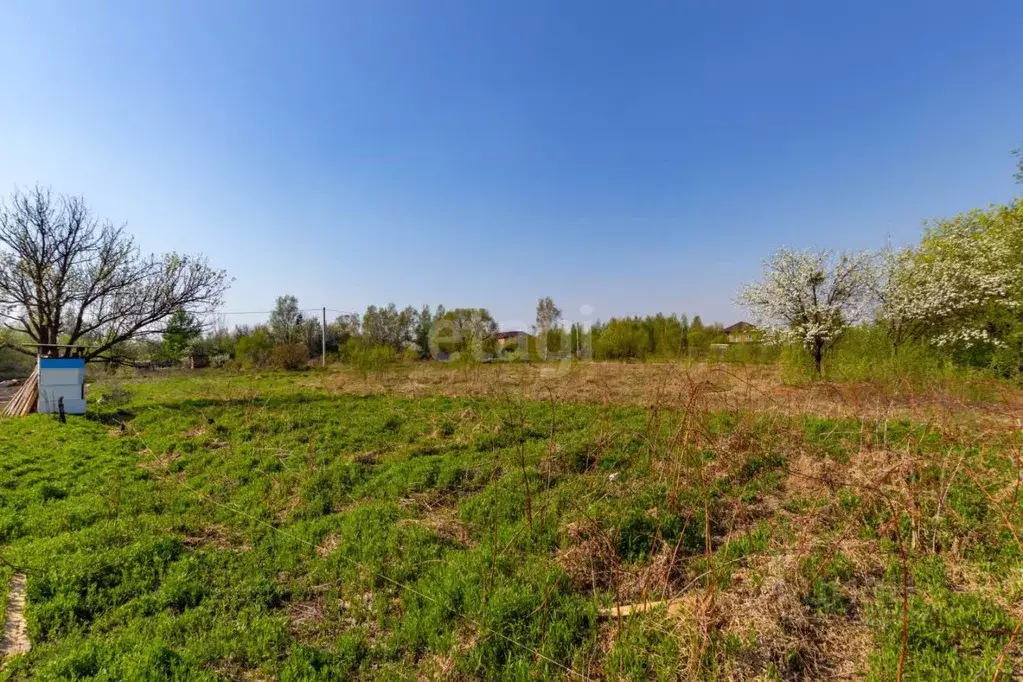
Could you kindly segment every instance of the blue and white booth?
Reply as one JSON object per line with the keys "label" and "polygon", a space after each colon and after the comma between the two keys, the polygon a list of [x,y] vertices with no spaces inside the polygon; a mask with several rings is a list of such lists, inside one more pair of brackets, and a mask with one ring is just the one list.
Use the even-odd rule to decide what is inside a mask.
{"label": "blue and white booth", "polygon": [[38,361],[39,365],[39,384],[38,413],[59,413],[62,404],[65,414],[84,414],[86,410],[86,402],[84,392],[85,362],[84,358],[54,358],[40,357]]}

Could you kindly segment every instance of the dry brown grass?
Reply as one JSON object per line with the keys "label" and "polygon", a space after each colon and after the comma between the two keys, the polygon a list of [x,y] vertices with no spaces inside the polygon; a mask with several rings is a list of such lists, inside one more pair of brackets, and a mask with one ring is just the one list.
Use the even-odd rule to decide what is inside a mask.
{"label": "dry brown grass", "polygon": [[[564,400],[566,395],[585,402],[642,404],[650,408],[650,448],[660,453],[659,472],[677,489],[698,489],[711,481],[730,478],[754,456],[782,452],[785,461],[783,482],[777,491],[758,498],[718,500],[714,516],[727,519],[723,533],[712,538],[706,556],[765,520],[782,530],[765,551],[745,557],[724,586],[718,584],[720,566],[696,575],[694,557],[683,561],[664,545],[640,566],[620,566],[612,539],[579,522],[561,529],[565,541],[556,559],[579,590],[613,592],[619,605],[659,599],[672,601],[703,593],[707,609],[666,613],[652,626],[675,635],[692,660],[679,662],[679,669],[696,673],[711,631],[743,641],[738,653],[727,656],[717,674],[723,679],[754,679],[771,666],[786,679],[864,679],[868,672],[868,655],[876,646],[874,629],[863,618],[886,572],[882,542],[895,543],[903,554],[903,603],[911,589],[904,557],[943,556],[951,586],[986,596],[1010,613],[1020,612],[1020,577],[996,584],[961,559],[961,548],[975,539],[964,535],[943,548],[945,499],[953,485],[972,479],[999,480],[978,461],[964,462],[961,446],[1000,447],[1012,454],[1021,412],[1020,393],[1003,387],[988,400],[965,400],[954,392],[936,387],[926,392],[861,384],[784,387],[764,368],[677,367],[598,364],[543,378],[535,369],[494,368],[493,381],[476,383],[479,377],[451,384],[452,395],[495,395],[515,391],[537,399]],[[805,599],[810,585],[836,554],[852,564],[854,577],[841,588],[850,601],[847,614],[831,615],[809,611]],[[794,414],[857,418],[860,427],[834,437],[853,449],[845,461],[823,456],[820,442],[811,443],[787,416]],[[861,539],[863,519],[842,509],[842,494],[855,494],[885,515],[873,540]],[[660,408],[684,407],[673,436],[653,447]],[[904,437],[896,447],[888,441],[887,424],[905,419],[921,427],[918,444]],[[723,409],[738,415],[738,424],[724,435],[710,432],[707,416]],[[994,508],[1013,507],[1021,485],[1010,483],[987,493]],[[712,463],[687,463],[685,453],[703,448],[717,453]],[[948,455],[921,450],[925,437],[949,444]],[[616,637],[620,623],[605,625],[608,651]],[[921,471],[938,466],[939,480],[922,483]],[[1006,515],[1003,526],[1017,536],[1016,520]],[[897,518],[909,521],[909,533],[901,532]],[[1010,638],[1004,653],[1019,657]],[[901,679],[905,645],[894,678]],[[415,391],[427,391],[430,384],[418,380]],[[906,623],[914,617],[904,605],[902,617]]]}
{"label": "dry brown grass", "polygon": [[399,500],[399,505],[404,508],[412,510],[419,515],[415,518],[404,519],[399,521],[399,525],[420,525],[431,530],[439,536],[449,542],[462,547],[471,547],[475,546],[468,527],[459,518],[454,508],[444,504],[445,500],[428,495],[418,495]]}
{"label": "dry brown grass", "polygon": [[1000,428],[1018,428],[1023,408],[1023,391],[999,384],[978,382],[927,386],[857,382],[818,382],[801,385],[785,385],[778,366],[690,363],[559,362],[555,363],[494,363],[463,367],[432,362],[395,365],[378,372],[362,373],[342,367],[308,380],[307,385],[334,392],[365,394],[387,393],[404,397],[436,396],[534,400],[577,403],[678,407],[687,407],[698,392],[703,409],[743,409],[762,413],[811,414],[823,417],[849,417],[879,419],[907,419],[923,423],[953,414]]}
{"label": "dry brown grass", "polygon": [[182,535],[182,543],[189,548],[210,548],[219,550],[245,552],[251,548],[244,540],[244,536],[238,531],[221,524],[212,524],[193,532]]}
{"label": "dry brown grass", "polygon": [[[995,385],[903,385],[823,382],[804,386],[785,386],[776,367],[721,365],[587,363],[560,365],[495,364],[466,367],[416,362],[365,375],[345,369],[302,376],[300,382],[323,391],[357,394],[387,393],[410,398],[437,396],[488,398],[511,414],[522,400],[646,407],[646,433],[625,432],[610,419],[591,446],[594,463],[625,440],[639,440],[651,463],[648,475],[666,483],[665,509],[675,507],[674,495],[742,479],[742,470],[758,459],[779,456],[778,483],[748,495],[736,485],[723,497],[676,505],[715,518],[716,529],[706,528],[707,550],[685,556],[663,541],[643,561],[623,566],[613,532],[582,512],[564,517],[555,559],[578,590],[601,596],[613,595],[615,605],[698,598],[701,607],[639,616],[636,620],[678,639],[683,656],[676,666],[680,678],[762,679],[766,669],[783,679],[863,679],[868,673],[868,656],[879,648],[879,627],[865,616],[882,589],[905,605],[893,616],[905,627],[916,616],[908,606],[913,587],[908,572],[914,561],[940,556],[954,590],[982,594],[1014,616],[1023,612],[1023,572],[1014,569],[1007,580],[993,580],[964,556],[993,529],[948,522],[955,514],[947,500],[952,487],[980,480],[994,518],[1015,537],[1023,531],[1015,514],[1023,468],[1018,436],[1023,408],[1023,391]],[[456,516],[452,501],[432,492],[399,500],[414,516],[400,523],[422,525],[453,544],[472,548],[472,531]],[[852,566],[851,577],[841,577],[839,590],[849,601],[846,612],[822,611],[808,605],[808,593],[822,570],[838,555]],[[621,635],[622,619],[606,619],[597,625],[603,646],[584,671],[590,679],[612,679],[601,666]],[[726,561],[715,555],[731,542],[745,538],[768,523],[772,532],[765,546]],[[315,631],[324,611],[321,597],[298,602],[290,615],[300,631]],[[458,413],[460,437],[471,439],[481,430],[501,427],[480,417],[488,408],[481,404]],[[456,674],[452,654],[430,656],[421,661],[419,679],[446,679]],[[797,415],[846,419],[811,440]],[[972,451],[989,447],[1016,458],[1016,472],[999,469]],[[550,451],[538,467],[542,477],[566,474],[552,435]],[[1020,670],[1020,646],[1014,637],[1005,641],[1006,670]],[[738,650],[713,652],[712,634],[741,640]],[[904,641],[897,667],[888,677],[901,680],[908,649]],[[337,538],[329,535],[316,552],[325,557],[337,547]],[[724,412],[735,419],[728,429],[715,429],[711,423]],[[602,472],[590,478],[603,500],[607,476]],[[364,452],[355,459],[372,465],[383,453]],[[443,424],[435,423],[427,439],[441,439]],[[888,424],[904,435],[889,438]],[[615,493],[626,500],[628,482]],[[709,650],[719,667],[708,668]]]}

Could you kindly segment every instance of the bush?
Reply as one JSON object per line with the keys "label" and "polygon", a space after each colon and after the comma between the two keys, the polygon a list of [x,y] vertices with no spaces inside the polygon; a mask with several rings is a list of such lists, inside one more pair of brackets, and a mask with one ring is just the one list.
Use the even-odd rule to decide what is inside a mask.
{"label": "bush", "polygon": [[[824,357],[822,378],[837,381],[908,382],[914,385],[924,386],[934,382],[971,376],[978,372],[965,367],[957,367],[949,354],[924,341],[903,343],[896,348],[882,327],[874,324],[851,327]],[[815,374],[812,361],[803,348],[789,345],[781,349],[783,379],[788,383],[803,383],[813,380]]]}
{"label": "bush", "polygon": [[236,347],[236,358],[243,367],[265,367],[269,361],[273,348],[273,342],[265,329],[260,327],[250,333],[239,338]]}
{"label": "bush", "polygon": [[341,346],[340,353],[341,361],[351,366],[364,374],[373,371],[381,371],[386,365],[397,361],[397,355],[393,348],[386,346],[378,346],[370,345],[360,337],[352,337]]}
{"label": "bush", "polygon": [[309,354],[307,346],[303,343],[295,343],[293,344],[284,344],[274,347],[270,356],[270,364],[275,368],[290,371],[295,371],[308,368]]}
{"label": "bush", "polygon": [[781,355],[782,345],[774,343],[735,343],[728,346],[724,353],[723,359],[725,362],[745,364],[772,364],[778,361]]}

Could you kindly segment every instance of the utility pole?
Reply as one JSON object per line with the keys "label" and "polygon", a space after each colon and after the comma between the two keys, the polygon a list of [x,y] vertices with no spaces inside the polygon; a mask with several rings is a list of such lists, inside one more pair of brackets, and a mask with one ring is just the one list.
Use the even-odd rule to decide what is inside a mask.
{"label": "utility pole", "polygon": [[321,365],[326,368],[326,308],[323,306],[322,311],[321,343]]}

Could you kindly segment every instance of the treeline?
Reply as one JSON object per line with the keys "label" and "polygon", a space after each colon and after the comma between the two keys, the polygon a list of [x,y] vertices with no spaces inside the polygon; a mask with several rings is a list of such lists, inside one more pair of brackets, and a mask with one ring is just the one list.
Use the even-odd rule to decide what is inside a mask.
{"label": "treeline", "polygon": [[606,323],[595,322],[589,332],[593,358],[601,360],[643,359],[651,358],[666,359],[685,357],[707,351],[712,344],[726,343],[728,339],[720,322],[705,326],[699,316],[695,316],[690,324],[686,315],[679,316],[658,314],[654,316],[619,318],[612,318]]}
{"label": "treeline", "polygon": [[[539,334],[532,342],[535,348],[546,349],[546,358],[571,356],[580,359],[615,360],[672,359],[702,355],[713,345],[727,343],[727,336],[721,323],[704,325],[700,316],[695,316],[690,324],[687,315],[659,315],[612,318],[605,322],[598,321],[588,325],[574,323],[567,328],[553,327]],[[543,355],[542,350],[532,355]]]}
{"label": "treeline", "polygon": [[305,366],[311,358],[319,357],[325,349],[328,357],[353,362],[385,362],[397,360],[446,359],[466,354],[485,355],[494,353],[497,323],[485,308],[457,308],[449,310],[442,305],[433,310],[428,304],[417,309],[410,306],[400,309],[393,303],[383,306],[369,305],[363,314],[351,313],[338,316],[324,327],[319,315],[303,313],[295,296],[286,295],[278,298],[267,322],[255,325],[239,325],[230,330],[222,324],[204,333],[200,324],[183,313],[176,314],[159,344],[152,348],[150,354],[155,360],[174,361],[199,355],[216,367],[234,362],[243,367],[271,367],[295,369]]}
{"label": "treeline", "polygon": [[712,345],[728,342],[721,323],[705,325],[698,315],[690,322],[686,315],[659,315],[612,318],[606,322],[562,324],[561,313],[549,298],[540,300],[545,308],[535,325],[521,337],[498,341],[498,325],[489,311],[483,308],[407,307],[369,305],[363,313],[342,314],[327,323],[325,331],[319,315],[303,313],[295,296],[280,296],[266,323],[207,329],[182,311],[173,315],[160,341],[150,344],[142,354],[160,364],[200,361],[214,366],[271,367],[297,370],[326,351],[328,358],[354,364],[373,365],[402,360],[456,360],[460,358],[537,361],[564,358],[610,360],[671,359],[702,356]]}

